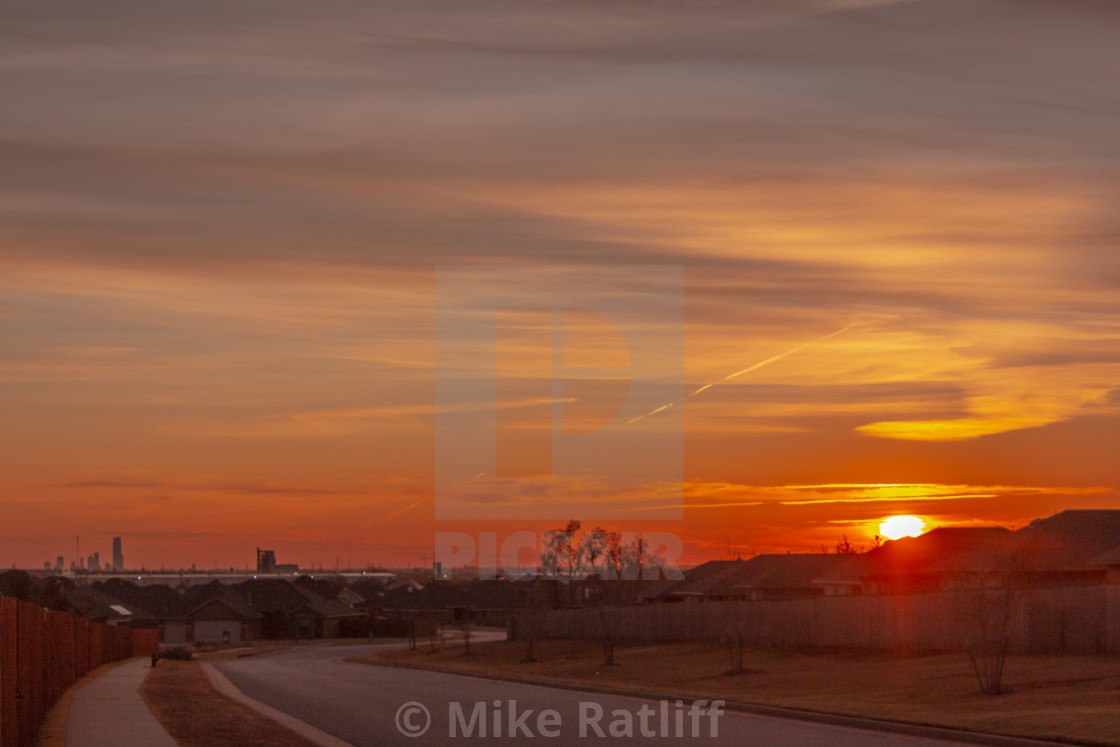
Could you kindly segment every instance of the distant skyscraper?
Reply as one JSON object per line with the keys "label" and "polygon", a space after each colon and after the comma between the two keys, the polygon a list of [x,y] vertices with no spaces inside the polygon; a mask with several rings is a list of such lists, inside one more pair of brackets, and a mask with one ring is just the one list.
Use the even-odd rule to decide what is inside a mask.
{"label": "distant skyscraper", "polygon": [[262,550],[257,547],[257,569],[258,573],[273,573],[277,572],[277,564],[274,550]]}
{"label": "distant skyscraper", "polygon": [[122,542],[121,537],[115,537],[113,540],[113,559],[112,563],[114,571],[120,571],[124,570],[124,562],[122,548]]}
{"label": "distant skyscraper", "polygon": [[55,565],[56,570],[61,571],[64,569],[64,556],[57,556],[56,567]]}

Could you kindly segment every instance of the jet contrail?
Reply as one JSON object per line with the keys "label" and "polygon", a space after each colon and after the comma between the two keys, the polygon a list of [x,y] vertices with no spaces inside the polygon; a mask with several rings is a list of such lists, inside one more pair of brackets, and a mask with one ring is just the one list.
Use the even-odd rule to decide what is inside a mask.
{"label": "jet contrail", "polygon": [[853,327],[849,326],[828,334],[822,337],[805,343],[731,374],[717,381],[703,386],[691,393],[674,402],[669,403],[628,421],[623,425],[628,425],[668,409],[676,404],[682,403],[717,385],[721,384],[780,360],[807,348],[850,330]]}

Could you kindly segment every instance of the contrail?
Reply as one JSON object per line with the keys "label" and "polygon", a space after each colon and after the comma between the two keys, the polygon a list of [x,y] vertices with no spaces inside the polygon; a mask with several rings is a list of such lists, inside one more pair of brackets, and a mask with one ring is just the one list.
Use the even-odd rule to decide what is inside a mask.
{"label": "contrail", "polygon": [[829,339],[852,329],[849,325],[817,339],[804,343],[789,350],[774,356],[731,374],[715,382],[705,385],[676,401],[672,402],[630,420],[623,424],[628,425],[668,409],[676,404],[682,403],[717,385],[724,383],[747,373],[752,372],[803,350],[811,346]]}

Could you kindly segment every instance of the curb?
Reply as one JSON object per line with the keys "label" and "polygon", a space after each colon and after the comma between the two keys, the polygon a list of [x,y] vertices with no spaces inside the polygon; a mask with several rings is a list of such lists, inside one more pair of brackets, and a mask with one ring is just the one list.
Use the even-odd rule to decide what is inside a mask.
{"label": "curb", "polygon": [[[730,711],[783,719],[811,722],[884,733],[1002,747],[1052,747],[1056,745],[1075,745],[1109,747],[1106,743],[1078,740],[1052,740],[1012,736],[911,722],[896,721],[807,710],[739,701],[726,701],[725,708]],[[696,700],[696,696],[637,689],[619,688],[590,684],[574,684],[524,677],[491,675],[482,673],[468,673],[407,663],[378,663],[358,660],[352,657],[345,661],[359,664],[435,672],[477,679],[501,681],[547,688],[637,698],[647,700],[679,699],[689,702]]]}
{"label": "curb", "polygon": [[248,696],[237,688],[230,680],[208,661],[197,661],[217,692],[242,704],[323,747],[355,747],[349,743],[323,731],[291,715],[275,709]]}

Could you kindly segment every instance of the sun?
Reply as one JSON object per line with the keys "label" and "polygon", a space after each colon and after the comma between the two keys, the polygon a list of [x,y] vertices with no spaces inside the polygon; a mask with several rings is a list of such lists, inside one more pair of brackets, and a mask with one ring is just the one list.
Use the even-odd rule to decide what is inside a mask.
{"label": "sun", "polygon": [[891,516],[882,522],[879,527],[881,535],[893,541],[902,537],[917,537],[923,533],[925,526],[925,522],[917,516],[907,515]]}

